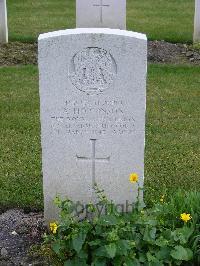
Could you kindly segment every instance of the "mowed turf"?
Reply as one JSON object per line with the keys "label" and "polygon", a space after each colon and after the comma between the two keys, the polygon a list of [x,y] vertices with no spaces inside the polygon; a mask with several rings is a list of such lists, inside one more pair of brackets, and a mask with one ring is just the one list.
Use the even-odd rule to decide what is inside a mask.
{"label": "mowed turf", "polygon": [[[156,65],[150,65],[148,69],[147,112],[146,139],[145,168],[145,196],[147,203],[157,199],[166,191],[168,195],[175,193],[178,188],[189,190],[199,189],[200,185],[200,119],[199,115],[200,111],[200,77],[199,75],[200,67]],[[40,137],[39,108],[38,81],[38,74],[36,66],[28,66],[24,67],[12,67],[0,69],[0,112],[1,116],[0,165],[0,207],[10,207],[17,206],[24,207],[43,208],[42,189],[41,158]]]}
{"label": "mowed turf", "polygon": [[[192,42],[194,11],[194,4],[195,0],[127,0],[127,27],[129,30],[147,33],[148,39],[164,40],[174,42]],[[31,41],[35,41],[40,33],[62,29],[71,28],[75,28],[75,0],[45,0],[41,1],[23,0],[19,1],[7,0],[8,8],[9,36],[10,40]],[[97,4],[100,0],[96,0]]]}
{"label": "mowed turf", "polygon": [[75,0],[41,0],[43,1],[35,0],[36,1],[29,0],[15,1],[11,0],[7,0],[8,9],[9,39],[13,41],[29,41],[31,42],[36,41],[40,33],[69,28],[75,28]]}
{"label": "mowed turf", "polygon": [[147,111],[146,142],[145,165],[145,188],[147,191],[146,196],[147,202],[160,197],[161,191],[164,193],[166,188],[168,195],[176,193],[177,189],[191,190],[200,189],[200,108],[200,67],[153,65],[148,68]]}
{"label": "mowed turf", "polygon": [[0,150],[0,208],[7,206],[11,207],[16,206],[24,207],[29,206],[41,208],[43,206],[42,199],[42,183],[41,166],[40,135],[39,112],[38,78],[37,67],[28,66],[26,67],[18,67],[0,68],[0,116],[1,122],[0,131],[1,129]]}

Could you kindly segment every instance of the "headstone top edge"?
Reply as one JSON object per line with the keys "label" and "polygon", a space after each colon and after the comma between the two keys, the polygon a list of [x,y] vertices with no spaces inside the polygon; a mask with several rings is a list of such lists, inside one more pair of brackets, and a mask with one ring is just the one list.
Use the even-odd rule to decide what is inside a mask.
{"label": "headstone top edge", "polygon": [[61,30],[52,32],[44,33],[39,35],[38,40],[39,41],[55,37],[71,35],[86,34],[103,34],[123,36],[127,37],[131,37],[142,40],[147,41],[147,36],[144,34],[136,32],[124,30],[117,29],[103,28],[75,28],[77,29],[73,29]]}

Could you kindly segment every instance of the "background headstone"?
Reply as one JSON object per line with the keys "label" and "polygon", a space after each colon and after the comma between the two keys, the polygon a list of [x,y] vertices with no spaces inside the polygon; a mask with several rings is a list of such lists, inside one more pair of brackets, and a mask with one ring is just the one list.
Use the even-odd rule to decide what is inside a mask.
{"label": "background headstone", "polygon": [[126,29],[126,0],[86,0],[88,1],[82,0],[76,0],[76,27],[79,28],[103,28],[122,29]]}
{"label": "background headstone", "polygon": [[47,221],[55,218],[55,210],[52,202],[57,194],[85,204],[95,200],[93,187],[95,182],[105,191],[106,195],[116,203],[126,206],[136,200],[137,192],[137,187],[129,183],[129,175],[132,171],[138,173],[140,177],[139,184],[143,187],[144,167],[145,112],[146,101],[147,40],[145,35],[126,31],[106,29],[75,29],[43,34],[39,36],[39,61],[42,143],[43,178],[45,205],[45,217]]}
{"label": "background headstone", "polygon": [[7,43],[8,41],[8,36],[7,19],[7,13],[6,0],[0,0],[0,43]]}
{"label": "background headstone", "polygon": [[200,0],[195,0],[195,9],[194,24],[194,34],[193,38],[194,42],[200,42]]}

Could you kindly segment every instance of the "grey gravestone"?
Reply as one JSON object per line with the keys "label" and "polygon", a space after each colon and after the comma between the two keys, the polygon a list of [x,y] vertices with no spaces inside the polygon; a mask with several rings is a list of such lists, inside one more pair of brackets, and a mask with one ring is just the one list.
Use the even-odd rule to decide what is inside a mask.
{"label": "grey gravestone", "polygon": [[146,101],[147,40],[145,35],[127,31],[104,29],[75,29],[43,34],[39,38],[39,55],[40,89],[42,141],[42,154],[44,185],[45,209],[45,217],[47,221],[56,218],[56,212],[52,202],[57,194],[85,204],[96,201],[93,187],[95,183],[104,190],[109,199],[124,206],[135,201],[137,196],[137,187],[129,183],[129,174],[134,171],[140,175],[139,184],[143,187],[144,169],[145,110]]}
{"label": "grey gravestone", "polygon": [[126,29],[126,0],[86,0],[88,1],[82,0],[76,0],[76,27],[79,28],[105,28],[122,29]]}
{"label": "grey gravestone", "polygon": [[8,41],[8,36],[7,19],[7,13],[6,0],[0,0],[0,43],[7,43]]}
{"label": "grey gravestone", "polygon": [[194,42],[200,42],[200,0],[195,0],[195,9],[194,24],[194,33],[193,38]]}

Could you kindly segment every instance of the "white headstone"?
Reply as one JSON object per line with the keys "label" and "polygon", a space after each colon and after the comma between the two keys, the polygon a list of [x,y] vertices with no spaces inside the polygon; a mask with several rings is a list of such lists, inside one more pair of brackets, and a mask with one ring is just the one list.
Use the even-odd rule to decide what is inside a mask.
{"label": "white headstone", "polygon": [[102,28],[123,29],[121,30],[126,29],[126,0],[76,0],[76,27],[79,28]]}
{"label": "white headstone", "polygon": [[194,34],[193,38],[194,42],[200,42],[200,0],[195,0],[195,9],[194,24]]}
{"label": "white headstone", "polygon": [[116,203],[126,205],[136,200],[137,192],[137,186],[132,185],[129,181],[129,174],[134,171],[140,175],[139,184],[143,187],[144,167],[145,112],[146,100],[147,41],[145,35],[127,31],[104,29],[75,29],[43,34],[39,36],[39,55],[40,89],[42,141],[42,153],[45,207],[45,217],[47,221],[55,218],[55,210],[52,202],[57,194],[85,204],[95,200],[93,188],[95,183],[104,190],[106,195]]}
{"label": "white headstone", "polygon": [[8,36],[7,19],[7,13],[6,0],[0,0],[0,43],[7,43],[8,41]]}

